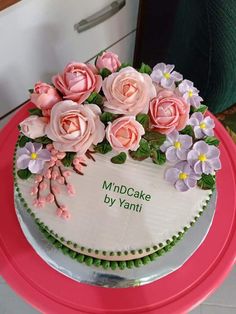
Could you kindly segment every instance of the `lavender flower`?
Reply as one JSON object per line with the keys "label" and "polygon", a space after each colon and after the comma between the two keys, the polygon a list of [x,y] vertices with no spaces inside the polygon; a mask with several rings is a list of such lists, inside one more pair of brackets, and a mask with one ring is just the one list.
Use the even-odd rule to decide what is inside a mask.
{"label": "lavender flower", "polygon": [[189,152],[187,156],[187,160],[189,163],[193,168],[195,173],[198,174],[203,174],[201,173],[210,174],[214,174],[214,170],[218,170],[221,168],[221,164],[219,158],[219,150],[216,146],[206,144],[204,141],[198,141],[193,145],[193,149]]}
{"label": "lavender flower", "polygon": [[197,175],[186,161],[183,161],[178,163],[174,166],[170,168],[165,171],[165,179],[173,185],[174,185],[177,190],[183,192],[188,190],[196,186],[197,180],[200,179],[200,175]]}
{"label": "lavender flower", "polygon": [[50,152],[46,149],[42,149],[42,145],[38,143],[36,143],[28,142],[24,147],[19,149],[18,151],[17,166],[19,169],[24,169],[28,168],[31,172],[35,174],[40,173],[42,172],[44,165],[46,161],[50,161],[51,157],[51,156]]}
{"label": "lavender flower", "polygon": [[188,135],[181,135],[175,130],[168,134],[166,140],[163,145],[161,145],[160,149],[161,151],[166,153],[166,159],[170,162],[175,162],[181,160],[186,160],[189,149],[192,145],[192,139],[193,138]]}
{"label": "lavender flower", "polygon": [[161,63],[159,63],[155,66],[154,67],[152,72],[151,75],[150,75],[153,81],[159,84],[163,87],[169,89],[174,89],[175,87],[175,82],[181,81],[183,78],[183,76],[179,73],[175,71],[173,71],[174,67],[174,65],[172,65]]}
{"label": "lavender flower", "polygon": [[196,112],[192,114],[187,124],[193,126],[195,137],[198,139],[204,138],[206,136],[213,136],[214,134],[213,128],[215,127],[214,120],[209,117],[205,117],[204,119],[204,115],[200,112]]}
{"label": "lavender flower", "polygon": [[200,102],[204,100],[197,94],[199,94],[199,90],[198,89],[194,87],[193,82],[192,82],[188,80],[184,80],[179,84],[178,88],[179,92],[180,92],[187,103],[196,108],[197,108],[200,106]]}

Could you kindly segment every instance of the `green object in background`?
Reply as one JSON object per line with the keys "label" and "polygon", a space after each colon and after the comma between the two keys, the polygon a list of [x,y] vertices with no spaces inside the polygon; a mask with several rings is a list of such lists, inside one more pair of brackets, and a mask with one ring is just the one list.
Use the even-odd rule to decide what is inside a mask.
{"label": "green object in background", "polygon": [[176,14],[175,24],[170,43],[168,61],[176,65],[176,70],[183,74],[185,78],[188,78],[193,81],[195,85],[200,91],[200,95],[204,98],[204,102],[208,105],[210,110],[215,113],[222,111],[236,103],[236,0],[180,0]]}

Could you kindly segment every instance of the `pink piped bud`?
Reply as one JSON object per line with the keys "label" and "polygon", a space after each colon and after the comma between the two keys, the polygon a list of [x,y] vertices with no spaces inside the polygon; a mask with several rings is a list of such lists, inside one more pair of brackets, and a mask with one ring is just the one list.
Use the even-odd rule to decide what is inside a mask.
{"label": "pink piped bud", "polygon": [[73,161],[73,164],[76,165],[81,163],[85,163],[85,161],[84,157],[75,157]]}
{"label": "pink piped bud", "polygon": [[52,188],[53,193],[56,194],[60,194],[60,190],[59,186],[56,185],[55,184]]}
{"label": "pink piped bud", "polygon": [[49,169],[48,169],[45,174],[44,176],[46,177],[44,178],[51,179],[51,172],[53,172]]}
{"label": "pink piped bud", "polygon": [[63,211],[62,216],[62,218],[67,219],[65,220],[70,219],[71,215],[70,215],[69,211]]}
{"label": "pink piped bud", "polygon": [[71,175],[71,171],[67,170],[63,171],[63,176],[65,177],[69,177]]}
{"label": "pink piped bud", "polygon": [[59,176],[59,172],[57,170],[53,170],[51,176],[53,180],[57,180],[55,179]]}
{"label": "pink piped bud", "polygon": [[36,198],[33,202],[33,205],[38,208],[43,208],[45,205],[45,199],[41,198],[37,199]]}
{"label": "pink piped bud", "polygon": [[55,198],[54,199],[54,195],[51,193],[49,193],[46,198],[46,202],[51,203],[53,203]]}
{"label": "pink piped bud", "polygon": [[55,161],[52,160],[48,162],[48,167],[53,167],[55,165]]}
{"label": "pink piped bud", "polygon": [[56,179],[59,184],[64,184],[65,182],[65,181],[64,177],[60,176],[61,177],[57,177],[57,179]]}
{"label": "pink piped bud", "polygon": [[57,158],[61,160],[62,159],[66,156],[66,153],[62,152],[59,152],[56,154]]}
{"label": "pink piped bud", "polygon": [[59,160],[57,160],[56,163],[57,166],[61,166],[61,161]]}
{"label": "pink piped bud", "polygon": [[83,168],[84,167],[80,164],[76,164],[75,166],[76,170],[80,171],[81,172]]}
{"label": "pink piped bud", "polygon": [[41,182],[43,178],[41,175],[36,175],[35,177],[35,181],[33,182],[37,183]]}
{"label": "pink piped bud", "polygon": [[47,189],[48,185],[45,181],[44,181],[40,183],[39,187],[41,191],[43,191]]}
{"label": "pink piped bud", "polygon": [[58,149],[57,151],[54,147],[51,151],[52,156],[56,156],[58,152]]}
{"label": "pink piped bud", "polygon": [[46,147],[50,152],[53,148],[53,145],[51,144],[47,144]]}
{"label": "pink piped bud", "polygon": [[31,190],[30,194],[32,195],[36,195],[38,192],[38,188],[37,187],[33,187]]}
{"label": "pink piped bud", "polygon": [[61,217],[63,212],[64,211],[60,208],[57,208],[56,213],[57,216]]}
{"label": "pink piped bud", "polygon": [[76,192],[74,186],[72,184],[68,184],[67,187],[67,191],[69,195],[75,195]]}
{"label": "pink piped bud", "polygon": [[51,157],[51,161],[52,161],[56,162],[57,160],[57,159],[56,155],[52,156]]}

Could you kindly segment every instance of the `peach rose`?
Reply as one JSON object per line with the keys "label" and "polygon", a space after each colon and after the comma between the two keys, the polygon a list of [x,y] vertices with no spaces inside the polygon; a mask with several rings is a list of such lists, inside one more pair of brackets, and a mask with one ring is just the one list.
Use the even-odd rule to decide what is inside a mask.
{"label": "peach rose", "polygon": [[158,93],[157,97],[151,100],[150,105],[150,115],[151,119],[152,127],[162,134],[168,134],[174,130],[182,130],[186,125],[187,121],[189,117],[190,106],[186,103],[182,97],[175,95],[173,91],[167,90],[163,90]]}
{"label": "peach rose", "polygon": [[110,75],[104,79],[102,88],[106,98],[104,105],[107,111],[117,114],[136,115],[139,113],[147,113],[150,100],[156,96],[155,88],[150,77],[146,74],[140,73],[131,67],[126,67],[117,72]]}
{"label": "peach rose", "polygon": [[34,139],[45,135],[47,133],[45,132],[46,124],[45,120],[43,117],[35,116],[37,115],[32,115],[28,117],[19,124],[20,125],[21,131],[24,135],[32,139]]}
{"label": "peach rose", "polygon": [[84,105],[80,105],[70,100],[62,101],[52,108],[50,121],[46,128],[46,133],[48,137],[54,141],[53,146],[58,150],[62,152],[76,152],[80,155],[83,155],[89,148],[92,144],[96,144],[95,145],[103,140],[105,135],[104,125],[100,120],[99,116],[101,112],[99,107],[93,104]]}
{"label": "peach rose", "polygon": [[101,54],[103,55],[98,56],[96,62],[96,66],[99,70],[103,70],[101,69],[106,68],[112,72],[118,71],[117,70],[121,65],[121,63],[117,55],[111,52],[107,51],[106,53],[106,51]]}
{"label": "peach rose", "polygon": [[109,123],[106,129],[106,137],[113,149],[118,152],[121,152],[130,150],[135,151],[138,149],[140,140],[142,135],[144,135],[145,131],[143,127],[140,123],[136,121],[134,116],[125,116],[120,118],[119,118],[114,121],[115,122]]}
{"label": "peach rose", "polygon": [[99,92],[101,88],[102,82],[102,76],[98,75],[97,70],[94,66],[90,64],[78,63],[69,63],[65,68],[62,74],[59,74],[53,77],[52,80],[55,86],[64,96],[63,98],[72,100],[80,104],[84,102],[88,98],[92,92]]}
{"label": "peach rose", "polygon": [[40,81],[36,83],[34,87],[34,92],[32,93],[30,98],[32,103],[36,105],[39,109],[43,110],[50,109],[58,102],[61,101],[61,98],[55,88],[48,84]]}

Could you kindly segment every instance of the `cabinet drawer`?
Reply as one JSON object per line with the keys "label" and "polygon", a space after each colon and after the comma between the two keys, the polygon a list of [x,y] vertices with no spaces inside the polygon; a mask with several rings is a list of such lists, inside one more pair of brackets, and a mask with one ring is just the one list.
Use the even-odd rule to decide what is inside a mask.
{"label": "cabinet drawer", "polygon": [[138,6],[139,0],[127,0],[125,5],[119,12],[97,25],[83,32],[79,33],[73,28],[75,24],[100,10],[113,2],[112,0],[87,1],[81,0],[24,0],[11,7],[0,12],[0,35],[1,43],[0,56],[1,60],[0,73],[0,116],[27,99],[28,95],[27,90],[33,86],[35,82],[39,80],[50,81],[51,76],[61,70],[70,61],[85,61],[93,57],[100,51],[113,44],[136,28]]}

